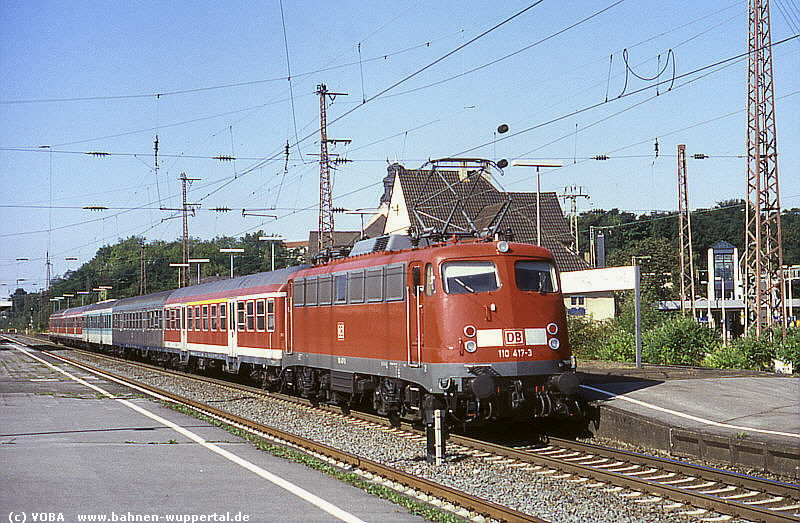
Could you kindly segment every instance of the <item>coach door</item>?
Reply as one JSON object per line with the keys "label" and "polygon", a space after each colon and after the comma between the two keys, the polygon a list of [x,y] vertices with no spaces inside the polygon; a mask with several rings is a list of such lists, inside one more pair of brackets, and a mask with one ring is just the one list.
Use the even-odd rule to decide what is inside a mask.
{"label": "coach door", "polygon": [[421,357],[421,346],[423,341],[422,324],[423,326],[422,285],[422,266],[421,262],[410,262],[409,267],[407,293],[407,348],[408,364],[413,367],[419,366]]}
{"label": "coach door", "polygon": [[179,311],[180,317],[179,323],[181,335],[181,346],[180,344],[181,351],[187,351],[187,322],[186,324],[187,316],[187,309],[184,305]]}
{"label": "coach door", "polygon": [[234,356],[236,352],[237,342],[237,331],[236,308],[236,302],[233,300],[228,300],[227,305],[227,334],[228,356]]}

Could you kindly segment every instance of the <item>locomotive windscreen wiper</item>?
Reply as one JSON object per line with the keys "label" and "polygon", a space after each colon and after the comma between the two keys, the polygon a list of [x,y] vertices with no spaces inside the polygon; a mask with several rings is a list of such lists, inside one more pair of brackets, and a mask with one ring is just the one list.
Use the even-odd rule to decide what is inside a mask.
{"label": "locomotive windscreen wiper", "polygon": [[459,277],[452,278],[465,289],[471,293],[475,293],[477,292],[465,283],[464,283]]}

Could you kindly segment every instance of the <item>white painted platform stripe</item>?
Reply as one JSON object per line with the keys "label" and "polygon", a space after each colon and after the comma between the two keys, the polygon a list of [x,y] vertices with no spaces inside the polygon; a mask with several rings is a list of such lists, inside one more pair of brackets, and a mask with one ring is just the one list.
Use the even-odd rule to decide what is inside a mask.
{"label": "white painted platform stripe", "polygon": [[755,428],[718,422],[655,405],[639,400],[631,398],[586,385],[581,385],[580,387],[600,393],[618,399],[671,415],[708,425],[740,431],[748,431],[796,438],[800,439],[800,434],[794,433]]}
{"label": "white painted platform stripe", "polygon": [[35,355],[20,345],[12,344],[15,349],[59,372],[79,383],[103,395],[113,399],[139,413],[172,429],[213,452],[246,469],[281,488],[314,505],[334,517],[343,521],[354,523],[365,523],[361,519],[328,502],[306,490],[216,445],[205,440],[198,435],[127,400],[118,398],[100,387],[87,382]]}

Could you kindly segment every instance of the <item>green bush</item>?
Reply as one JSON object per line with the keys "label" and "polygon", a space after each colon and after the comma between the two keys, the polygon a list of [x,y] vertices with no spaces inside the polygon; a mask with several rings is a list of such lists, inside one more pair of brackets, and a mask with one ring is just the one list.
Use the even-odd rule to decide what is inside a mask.
{"label": "green bush", "polygon": [[776,350],[776,357],[786,362],[792,363],[794,371],[792,372],[796,373],[800,372],[800,328],[789,328],[786,335]]}
{"label": "green bush", "polygon": [[672,365],[698,365],[707,353],[713,352],[720,342],[716,333],[704,326],[688,318],[680,316],[670,319],[651,329],[643,334],[643,361],[650,363]]}
{"label": "green bush", "polygon": [[742,344],[735,344],[720,345],[712,352],[707,355],[701,362],[702,366],[717,368],[748,369],[750,364],[746,353]]}
{"label": "green bush", "polygon": [[739,367],[754,370],[772,370],[774,365],[773,361],[776,355],[776,350],[780,342],[772,333],[768,332],[763,334],[759,337],[753,334],[733,340],[732,344],[742,351],[746,359],[745,367]]}
{"label": "green bush", "polygon": [[572,351],[578,358],[587,359],[597,359],[599,347],[604,339],[608,337],[615,328],[612,324],[614,322],[597,322],[581,317],[568,316],[567,318],[570,346]]}
{"label": "green bush", "polygon": [[601,340],[600,339],[597,355],[599,359],[611,361],[631,362],[635,360],[635,336],[622,329],[616,329],[613,333]]}

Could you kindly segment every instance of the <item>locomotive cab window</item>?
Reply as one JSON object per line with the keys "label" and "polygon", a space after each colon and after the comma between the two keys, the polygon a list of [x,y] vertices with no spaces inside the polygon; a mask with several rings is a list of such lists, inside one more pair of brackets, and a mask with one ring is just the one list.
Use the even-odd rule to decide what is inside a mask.
{"label": "locomotive cab window", "polygon": [[548,262],[534,261],[517,261],[515,264],[515,276],[517,287],[523,291],[532,291],[546,293],[556,292],[558,290],[555,266]]}
{"label": "locomotive cab window", "polygon": [[426,296],[432,296],[435,292],[435,280],[433,268],[433,264],[427,263],[425,269],[424,290]]}
{"label": "locomotive cab window", "polygon": [[499,277],[494,263],[490,261],[453,261],[442,264],[442,275],[445,292],[449,294],[462,294],[495,291],[500,287]]}

